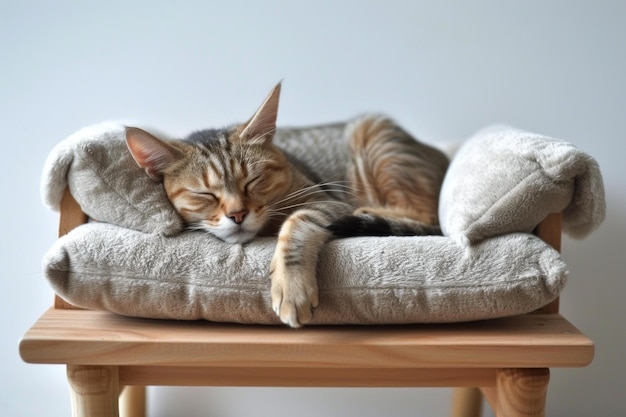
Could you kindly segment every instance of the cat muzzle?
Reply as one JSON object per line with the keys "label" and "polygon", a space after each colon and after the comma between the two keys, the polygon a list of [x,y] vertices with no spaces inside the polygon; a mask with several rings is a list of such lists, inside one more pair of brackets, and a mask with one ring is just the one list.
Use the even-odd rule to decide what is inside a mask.
{"label": "cat muzzle", "polygon": [[229,213],[226,216],[234,222],[239,225],[243,222],[246,216],[249,212],[246,210],[243,210],[235,212]]}

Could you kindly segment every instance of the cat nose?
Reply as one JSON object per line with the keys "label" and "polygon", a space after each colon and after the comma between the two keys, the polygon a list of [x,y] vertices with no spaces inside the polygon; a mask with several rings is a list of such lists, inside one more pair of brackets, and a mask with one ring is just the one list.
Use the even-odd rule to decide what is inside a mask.
{"label": "cat nose", "polygon": [[241,224],[244,220],[245,216],[248,214],[248,210],[240,210],[242,211],[232,212],[227,214],[227,218],[228,217],[237,224]]}

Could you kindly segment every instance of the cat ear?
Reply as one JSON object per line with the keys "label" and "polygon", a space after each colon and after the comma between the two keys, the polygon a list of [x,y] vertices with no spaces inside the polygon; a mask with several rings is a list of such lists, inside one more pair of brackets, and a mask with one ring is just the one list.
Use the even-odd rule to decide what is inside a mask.
{"label": "cat ear", "polygon": [[279,82],[270,93],[260,107],[249,121],[243,125],[243,129],[239,135],[240,139],[244,141],[259,142],[265,144],[270,143],[274,135],[276,128],[276,123],[281,85]]}
{"label": "cat ear", "polygon": [[133,158],[139,167],[144,169],[147,174],[153,179],[158,181],[162,180],[163,173],[171,163],[177,160],[180,156],[180,151],[171,145],[157,138],[151,134],[141,129],[134,127],[126,127],[126,143]]}

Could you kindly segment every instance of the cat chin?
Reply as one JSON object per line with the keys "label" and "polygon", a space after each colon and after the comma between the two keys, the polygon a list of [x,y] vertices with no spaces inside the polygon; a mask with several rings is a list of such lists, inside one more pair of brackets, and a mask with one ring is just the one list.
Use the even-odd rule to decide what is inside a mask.
{"label": "cat chin", "polygon": [[254,239],[257,233],[256,232],[248,231],[242,229],[234,231],[227,231],[216,229],[204,229],[221,240],[228,243],[235,244],[244,244],[249,242]]}
{"label": "cat chin", "polygon": [[199,222],[191,225],[190,228],[196,230],[201,230],[209,233],[227,243],[234,244],[244,244],[249,242],[257,236],[260,230],[254,222],[254,217],[251,213],[250,219],[248,219],[241,225],[237,225],[229,219],[225,218],[216,225],[212,225],[207,222]]}
{"label": "cat chin", "polygon": [[242,232],[232,235],[225,237],[223,237],[217,236],[221,239],[228,243],[235,244],[244,244],[250,242],[256,235],[255,233],[249,232],[243,232],[242,230]]}

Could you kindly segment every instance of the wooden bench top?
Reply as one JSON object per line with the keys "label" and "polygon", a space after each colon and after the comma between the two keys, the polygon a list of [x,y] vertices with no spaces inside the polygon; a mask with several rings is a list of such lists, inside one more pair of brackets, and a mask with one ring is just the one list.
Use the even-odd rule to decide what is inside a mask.
{"label": "wooden bench top", "polygon": [[501,319],[476,322],[438,325],[362,326],[311,326],[296,330],[280,326],[221,324],[202,321],[175,321],[129,318],[102,311],[56,309],[50,308],[24,336],[20,344],[20,354],[29,363],[147,366],[157,365],[176,366],[244,368],[248,367],[281,368],[292,366],[299,368],[397,368],[507,368],[580,367],[590,363],[594,354],[594,343],[559,314],[530,314]]}

